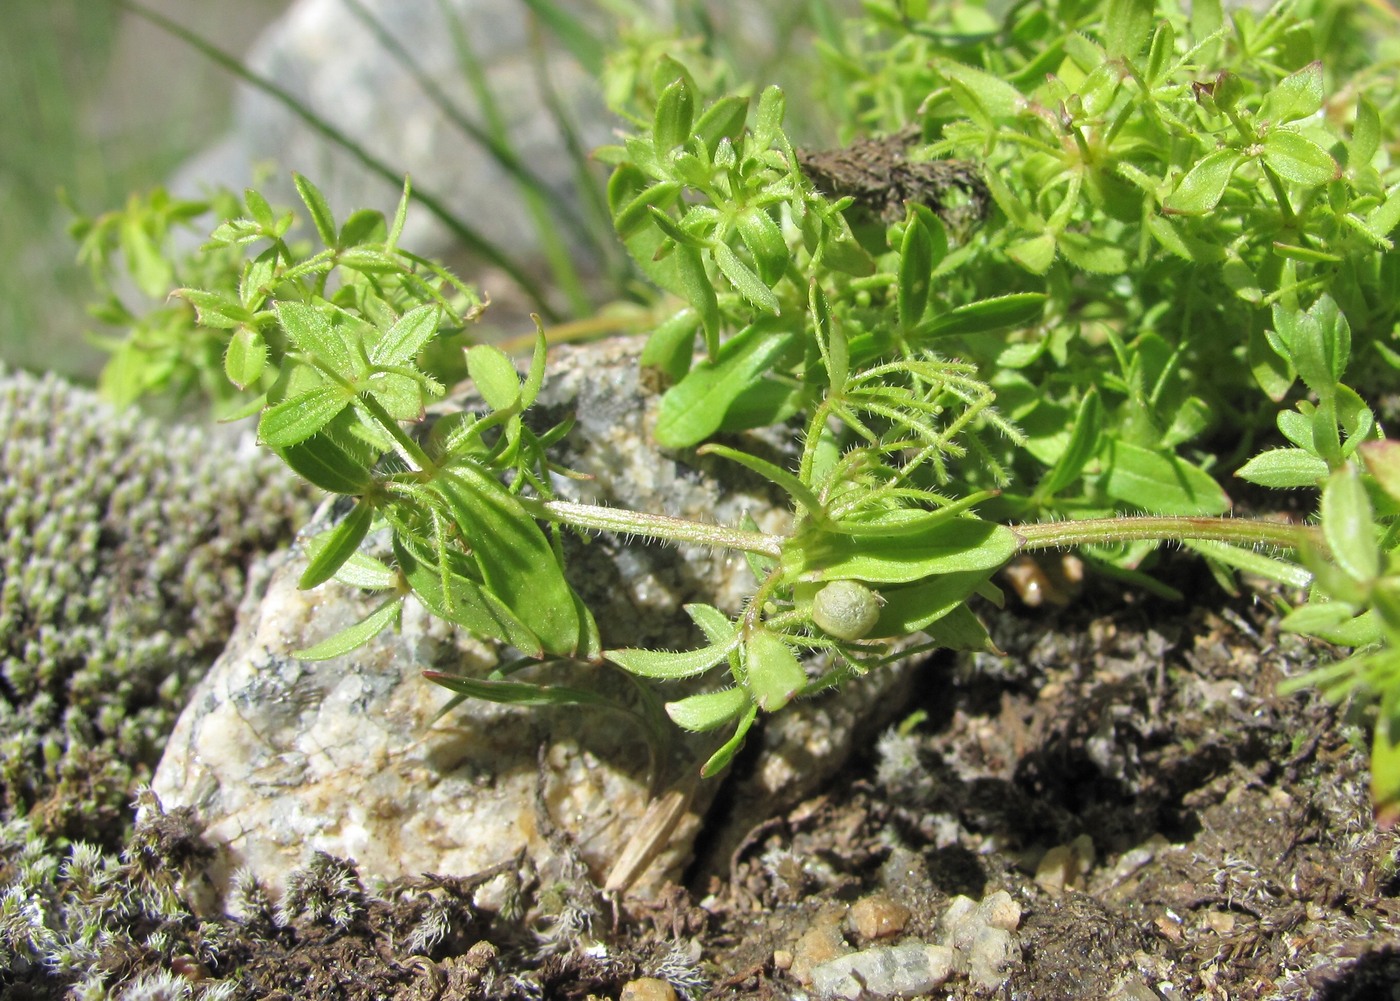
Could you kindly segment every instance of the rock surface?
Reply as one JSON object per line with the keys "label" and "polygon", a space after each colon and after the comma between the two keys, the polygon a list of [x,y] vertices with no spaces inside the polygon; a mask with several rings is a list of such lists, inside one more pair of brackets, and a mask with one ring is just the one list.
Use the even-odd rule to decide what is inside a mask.
{"label": "rock surface", "polygon": [[[366,616],[373,600],[333,582],[308,593],[295,589],[306,555],[296,548],[281,557],[224,655],[209,673],[175,728],[153,785],[168,807],[196,806],[227,853],[209,873],[215,896],[223,896],[232,870],[245,866],[275,886],[312,849],[357,860],[365,876],[391,878],[423,871],[471,874],[525,849],[547,879],[577,853],[598,878],[609,869],[636,829],[650,800],[646,748],[632,726],[597,713],[533,711],[471,702],[433,723],[449,694],[419,676],[424,667],[478,673],[494,665],[497,652],[430,619],[410,601],[402,627],[339,659],[309,664],[289,655]],[[546,426],[574,412],[580,422],[559,459],[594,479],[559,483],[572,498],[734,524],[747,513],[766,531],[781,531],[790,515],[761,482],[736,466],[660,452],[648,443],[655,399],[639,386],[634,341],[554,351],[536,414]],[[680,606],[699,599],[736,611],[752,583],[746,562],[737,555],[636,544],[605,536],[570,548],[569,575],[597,617],[605,646],[645,645],[676,650],[697,642]],[[896,712],[906,671],[876,672],[838,698],[822,697],[787,709],[762,732],[759,768],[742,777],[718,852],[780,804],[794,804],[842,765],[866,715]],[[689,856],[699,820],[717,783],[701,783],[691,808],[649,874],[653,880]],[[607,685],[625,699],[631,684],[610,668],[554,668],[550,681]],[[689,745],[689,759],[671,773],[685,784],[710,746]]]}

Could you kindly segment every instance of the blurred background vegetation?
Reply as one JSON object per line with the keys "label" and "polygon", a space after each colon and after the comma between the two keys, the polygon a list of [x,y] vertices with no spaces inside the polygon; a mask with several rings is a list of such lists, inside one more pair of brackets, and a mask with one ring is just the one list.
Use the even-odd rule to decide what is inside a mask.
{"label": "blurred background vegetation", "polygon": [[[63,200],[90,214],[121,204],[129,191],[150,188],[227,124],[232,78],[185,45],[103,0],[6,0],[0,42],[0,360],[12,365],[53,370],[86,378],[94,375],[104,355],[84,342],[81,332],[92,327],[83,310],[93,292],[65,229],[71,215]],[[289,0],[239,0],[237,4],[190,3],[179,0],[158,0],[149,6],[174,16],[232,51],[243,52]]]}

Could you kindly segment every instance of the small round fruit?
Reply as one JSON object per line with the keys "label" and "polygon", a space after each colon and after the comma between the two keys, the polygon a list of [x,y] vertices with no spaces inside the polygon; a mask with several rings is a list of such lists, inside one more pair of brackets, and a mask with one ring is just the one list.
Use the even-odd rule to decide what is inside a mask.
{"label": "small round fruit", "polygon": [[813,597],[812,618],[816,625],[832,636],[842,640],[853,641],[866,636],[878,621],[881,602],[879,596],[869,588],[855,581],[838,579],[827,584]]}

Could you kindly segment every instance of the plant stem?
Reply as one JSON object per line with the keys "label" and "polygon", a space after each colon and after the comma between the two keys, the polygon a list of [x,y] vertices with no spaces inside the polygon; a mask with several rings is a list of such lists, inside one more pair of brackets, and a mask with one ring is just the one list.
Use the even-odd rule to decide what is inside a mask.
{"label": "plant stem", "polygon": [[[586,529],[636,535],[675,543],[745,551],[775,558],[780,556],[783,537],[764,533],[702,523],[668,516],[562,501],[538,501],[538,512],[541,517]],[[535,506],[525,500],[526,507]]]}
{"label": "plant stem", "polygon": [[1308,544],[1323,545],[1321,536],[1316,527],[1260,520],[1207,517],[1142,516],[1014,525],[1012,530],[1021,538],[1021,551],[1045,550],[1084,544],[1125,542],[1142,540],[1175,541],[1196,540],[1215,541],[1247,547],[1266,546],[1297,550]]}
{"label": "plant stem", "polygon": [[357,399],[356,404],[364,408],[393,439],[402,458],[414,465],[429,478],[437,474],[439,467],[427,454],[404,430],[397,420],[396,421],[370,393],[363,393]]}

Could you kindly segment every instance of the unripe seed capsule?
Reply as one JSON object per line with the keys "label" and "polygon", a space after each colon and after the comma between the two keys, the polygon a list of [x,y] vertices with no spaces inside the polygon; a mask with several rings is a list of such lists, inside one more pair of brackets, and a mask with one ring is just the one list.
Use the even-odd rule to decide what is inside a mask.
{"label": "unripe seed capsule", "polygon": [[878,621],[881,603],[878,595],[868,587],[853,580],[837,580],[827,584],[813,597],[812,616],[814,623],[831,636],[848,641],[858,640],[868,634]]}

